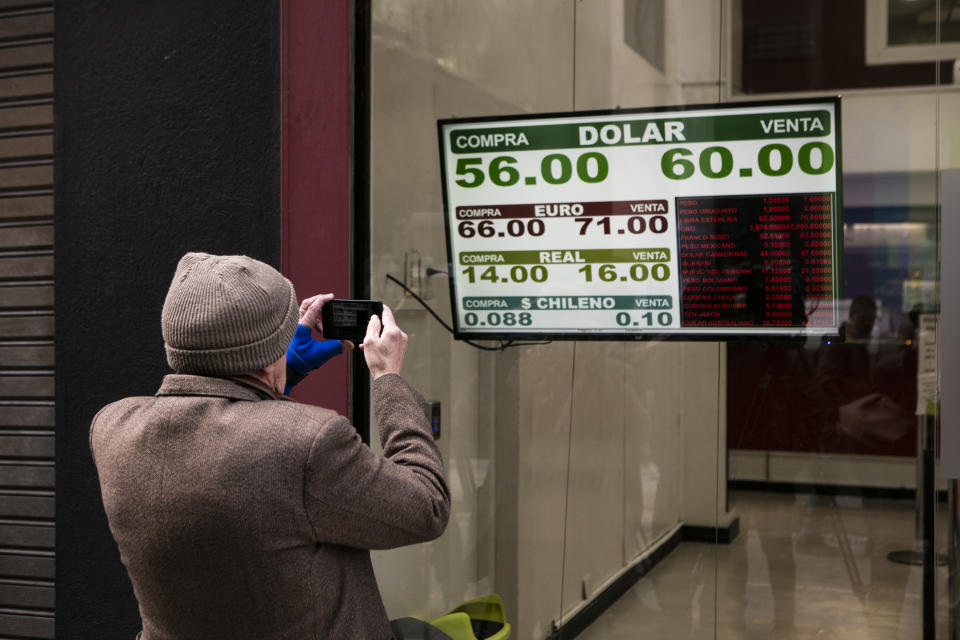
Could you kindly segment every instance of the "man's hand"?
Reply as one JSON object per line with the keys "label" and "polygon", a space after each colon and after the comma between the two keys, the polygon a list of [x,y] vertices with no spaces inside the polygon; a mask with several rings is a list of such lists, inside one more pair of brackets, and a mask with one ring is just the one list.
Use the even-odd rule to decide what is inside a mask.
{"label": "man's hand", "polygon": [[323,305],[332,300],[335,296],[332,292],[325,294],[318,294],[304,299],[300,304],[300,317],[299,324],[310,327],[312,331],[317,331],[318,337],[322,338],[322,319],[321,312]]}
{"label": "man's hand", "polygon": [[349,341],[327,340],[323,339],[321,313],[322,305],[334,298],[333,293],[314,296],[303,301],[300,306],[300,321],[286,352],[287,382],[285,393],[289,394],[291,388],[313,370],[319,367],[335,355],[353,349],[353,343]]}
{"label": "man's hand", "polygon": [[363,351],[370,372],[374,379],[386,374],[393,373],[400,374],[408,339],[407,335],[399,328],[389,307],[383,305],[382,320],[376,316],[372,316],[368,324],[367,332],[363,342],[360,347]]}
{"label": "man's hand", "polygon": [[[323,340],[322,319],[322,307],[336,296],[332,293],[318,294],[305,299],[300,303],[300,317],[299,324],[311,328],[312,338]],[[354,344],[350,341],[341,341],[344,353],[354,348]]]}

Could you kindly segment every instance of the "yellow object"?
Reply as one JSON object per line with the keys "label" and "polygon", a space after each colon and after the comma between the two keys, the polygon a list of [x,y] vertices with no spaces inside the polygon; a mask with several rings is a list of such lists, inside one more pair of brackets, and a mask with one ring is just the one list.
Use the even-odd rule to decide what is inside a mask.
{"label": "yellow object", "polygon": [[510,625],[506,622],[503,610],[502,600],[498,594],[490,594],[467,601],[445,615],[430,621],[430,624],[438,628],[455,640],[507,640],[510,636]]}

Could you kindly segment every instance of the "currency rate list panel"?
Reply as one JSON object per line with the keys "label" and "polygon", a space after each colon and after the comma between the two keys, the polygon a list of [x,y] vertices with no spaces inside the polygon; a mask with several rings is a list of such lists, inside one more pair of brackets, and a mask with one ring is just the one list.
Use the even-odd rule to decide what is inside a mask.
{"label": "currency rate list panel", "polygon": [[832,234],[839,224],[839,99],[821,99],[621,111],[438,120],[451,311],[456,336],[513,339],[523,337],[641,339],[645,334],[696,335],[723,340],[726,336],[821,334],[836,331],[837,247]]}
{"label": "currency rate list panel", "polygon": [[682,323],[684,327],[710,326],[719,327],[791,327],[811,329],[836,327],[835,290],[837,281],[836,244],[833,231],[835,196],[831,193],[801,194],[676,198],[676,204]]}
{"label": "currency rate list panel", "polygon": [[667,199],[647,200],[478,205],[456,207],[451,233],[457,242],[455,273],[459,280],[458,303],[465,329],[478,332],[556,331],[665,328],[678,328],[674,216]]}

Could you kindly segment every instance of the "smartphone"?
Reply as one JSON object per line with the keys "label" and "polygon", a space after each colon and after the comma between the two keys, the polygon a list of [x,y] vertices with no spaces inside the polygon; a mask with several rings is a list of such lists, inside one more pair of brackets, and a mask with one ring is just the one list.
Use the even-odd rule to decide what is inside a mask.
{"label": "smartphone", "polygon": [[321,313],[324,338],[331,339],[347,340],[357,343],[363,342],[370,318],[374,315],[381,316],[383,309],[383,302],[372,300],[362,300],[334,299],[324,304]]}

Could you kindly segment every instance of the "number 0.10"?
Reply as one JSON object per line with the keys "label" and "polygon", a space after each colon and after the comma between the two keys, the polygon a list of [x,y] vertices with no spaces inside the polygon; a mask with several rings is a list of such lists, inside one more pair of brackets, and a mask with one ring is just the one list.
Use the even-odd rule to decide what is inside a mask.
{"label": "number 0.10", "polygon": [[[653,312],[642,313],[641,318],[644,322],[646,326],[653,326],[656,318],[656,323],[660,326],[669,326],[672,321],[672,313],[664,311],[654,316]],[[616,321],[619,326],[627,326],[631,325],[632,319],[631,314],[626,312],[618,312],[616,316]]]}

